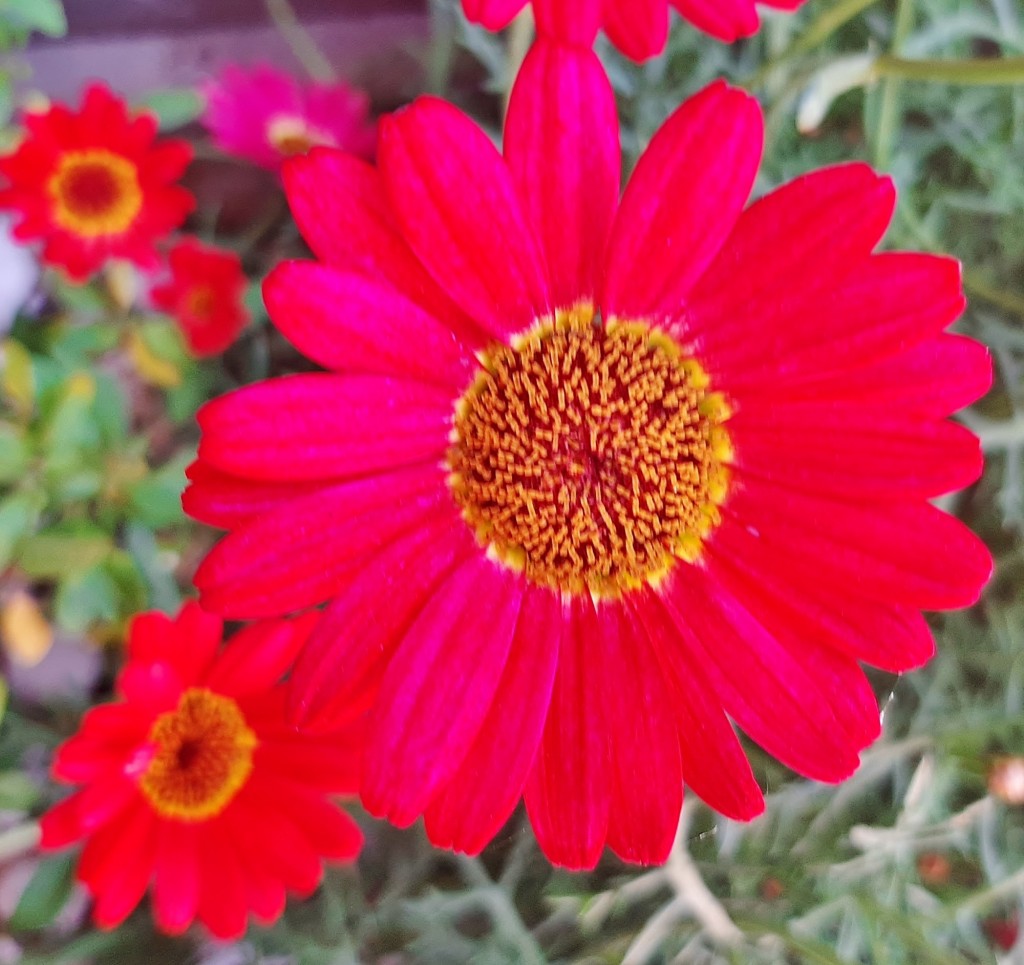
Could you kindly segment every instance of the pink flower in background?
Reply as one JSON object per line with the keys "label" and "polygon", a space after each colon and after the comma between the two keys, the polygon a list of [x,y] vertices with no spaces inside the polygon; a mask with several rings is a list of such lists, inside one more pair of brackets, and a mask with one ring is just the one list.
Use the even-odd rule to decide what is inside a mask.
{"label": "pink flower in background", "polygon": [[[532,0],[539,33],[570,44],[592,45],[598,29],[603,29],[611,41],[628,57],[641,62],[655,56],[664,50],[667,41],[670,6],[697,28],[722,41],[731,42],[753,35],[761,27],[755,0]],[[467,18],[492,30],[502,30],[527,5],[527,0],[462,0]],[[805,0],[757,0],[763,6],[788,11],[796,10]]]}
{"label": "pink flower in background", "polygon": [[207,107],[203,120],[220,149],[276,171],[286,157],[305,153],[314,146],[332,146],[366,158],[372,158],[376,142],[376,125],[369,115],[369,102],[366,93],[344,83],[304,85],[289,75],[266,65],[245,69],[230,64],[217,79],[205,84]]}

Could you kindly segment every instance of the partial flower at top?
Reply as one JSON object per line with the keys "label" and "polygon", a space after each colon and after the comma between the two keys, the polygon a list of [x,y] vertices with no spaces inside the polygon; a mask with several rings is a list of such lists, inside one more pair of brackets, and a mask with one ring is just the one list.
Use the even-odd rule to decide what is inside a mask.
{"label": "partial flower at top", "polygon": [[225,68],[219,78],[209,81],[203,89],[208,104],[203,120],[220,149],[276,171],[287,157],[308,152],[314,146],[336,147],[365,158],[372,158],[376,143],[376,123],[369,117],[369,102],[365,93],[344,83],[304,85],[289,75],[266,65],[259,65],[248,70],[232,65]]}
{"label": "partial flower at top", "polygon": [[[789,11],[797,9],[806,0],[660,0],[532,0],[538,32],[564,42],[590,47],[599,29],[603,29],[609,38],[626,56],[642,62],[661,53],[667,42],[670,5],[697,28],[722,41],[729,42],[755,34],[761,25],[755,3],[772,8]],[[462,0],[467,17],[491,30],[502,30],[527,4],[528,0]]]}
{"label": "partial flower at top", "polygon": [[191,353],[199,356],[216,355],[227,349],[236,339],[248,320],[248,313],[243,304],[246,281],[238,254],[202,244],[196,238],[185,238],[169,252],[168,261],[171,276],[168,281],[153,288],[151,294],[153,303],[176,318]]}
{"label": "partial flower at top", "polygon": [[276,920],[284,910],[286,891],[309,895],[322,878],[322,859],[353,860],[361,848],[362,835],[352,819],[329,800],[329,795],[357,790],[363,725],[353,716],[330,737],[301,736],[285,719],[285,690],[281,681],[318,616],[263,622],[239,631],[222,650],[222,621],[188,602],[173,620],[156,611],[136,616],[130,627],[127,664],[117,684],[122,700],[89,710],[78,733],[60,747],[52,769],[56,779],[83,786],[42,817],[42,848],[53,849],[84,841],[77,874],[94,898],[94,919],[104,929],[120,925],[151,887],[153,914],[160,930],[176,935],[200,920],[217,938],[234,939],[244,934],[249,913],[264,924]]}
{"label": "partial flower at top", "polygon": [[185,141],[156,138],[157,122],[148,112],[130,117],[125,103],[100,84],[86,90],[81,110],[76,113],[61,104],[25,116],[26,136],[15,152],[0,159],[0,175],[7,183],[0,190],[0,207],[21,213],[13,234],[18,240],[42,240],[44,261],[63,268],[73,280],[84,280],[111,258],[124,258],[149,269],[158,265],[155,243],[180,225],[196,204],[191,194],[177,184],[193,154]]}
{"label": "partial flower at top", "polygon": [[976,600],[992,569],[989,551],[967,528],[928,500],[976,480],[982,465],[977,438],[945,417],[989,388],[991,363],[981,344],[943,331],[964,308],[957,262],[942,257],[873,252],[893,215],[894,186],[861,163],[806,174],[747,207],[762,151],[762,113],[753,98],[717,82],[681,106],[652,138],[620,200],[619,132],[611,87],[593,52],[539,40],[526,59],[511,96],[502,157],[482,130],[449,103],[427,97],[382,122],[378,171],[338,152],[319,150],[285,167],[285,186],[298,224],[319,262],[285,262],[268,277],[264,294],[273,321],[300,350],[330,371],[283,377],[237,390],[200,409],[201,440],[184,506],[194,517],[229,530],[195,575],[205,606],[234,619],[272,616],[330,601],[293,674],[296,717],[312,726],[328,726],[337,707],[372,703],[361,795],[370,812],[406,826],[422,814],[433,842],[472,853],[484,847],[523,797],[542,849],[558,865],[592,867],[606,844],[627,861],[662,862],[676,832],[684,783],[725,816],[747,820],[763,810],[762,794],[730,721],[795,771],[825,782],[845,779],[879,731],[879,709],[859,661],[900,672],[928,660],[934,643],[919,610],[964,607]]}

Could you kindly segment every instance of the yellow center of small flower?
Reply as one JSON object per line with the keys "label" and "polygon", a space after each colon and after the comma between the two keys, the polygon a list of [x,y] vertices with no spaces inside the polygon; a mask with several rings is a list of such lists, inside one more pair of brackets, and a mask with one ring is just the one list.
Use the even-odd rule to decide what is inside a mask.
{"label": "yellow center of small flower", "polygon": [[336,142],[331,136],[313,129],[300,117],[280,116],[271,120],[267,129],[267,137],[271,145],[284,156],[291,156],[305,154],[314,146],[336,146]]}
{"label": "yellow center of small flower", "polygon": [[157,748],[140,780],[140,789],[160,816],[186,821],[203,821],[214,817],[224,809],[248,780],[253,768],[253,754],[258,742],[236,702],[230,698],[203,688],[191,688],[183,693],[177,708],[158,717],[150,731],[149,742]]}
{"label": "yellow center of small flower", "polygon": [[48,189],[54,204],[53,217],[61,227],[87,238],[123,233],[129,228],[140,212],[143,202],[137,167],[126,158],[105,149],[88,149],[68,152],[61,159],[49,182]]}
{"label": "yellow center of small flower", "polygon": [[492,555],[536,583],[564,593],[588,592],[595,597],[613,597],[647,583],[657,583],[678,559],[696,561],[704,540],[721,519],[718,507],[726,497],[731,443],[723,424],[731,413],[722,394],[709,391],[708,375],[668,334],[640,321],[596,322],[592,307],[583,305],[559,312],[512,342],[486,351],[481,372],[457,404],[448,459],[450,486],[463,515]]}
{"label": "yellow center of small flower", "polygon": [[216,294],[210,285],[200,285],[193,288],[186,297],[186,309],[191,316],[200,321],[209,321],[215,313],[217,302]]}

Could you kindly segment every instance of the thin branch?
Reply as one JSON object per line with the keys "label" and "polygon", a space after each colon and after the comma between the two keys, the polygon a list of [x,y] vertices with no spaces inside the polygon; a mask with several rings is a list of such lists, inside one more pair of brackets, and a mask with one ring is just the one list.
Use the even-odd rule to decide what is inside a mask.
{"label": "thin branch", "polygon": [[264,0],[265,6],[269,15],[299,61],[312,79],[326,83],[337,81],[337,76],[333,67],[297,16],[289,0]]}

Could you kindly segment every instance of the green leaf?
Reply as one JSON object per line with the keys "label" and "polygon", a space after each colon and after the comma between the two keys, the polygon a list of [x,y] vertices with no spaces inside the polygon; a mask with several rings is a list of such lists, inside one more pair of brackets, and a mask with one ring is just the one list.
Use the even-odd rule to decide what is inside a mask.
{"label": "green leaf", "polygon": [[182,127],[198,118],[205,108],[205,101],[193,88],[177,88],[154,91],[146,95],[141,102],[140,106],[152,111],[157,117],[161,130],[172,130]]}
{"label": "green leaf", "polygon": [[55,601],[55,616],[59,625],[74,633],[83,633],[94,623],[100,621],[114,622],[118,616],[118,587],[108,572],[100,565],[83,573],[74,575],[61,583],[57,591]]}
{"label": "green leaf", "polygon": [[0,771],[0,810],[10,810],[22,812],[27,812],[39,797],[39,792],[35,783],[20,771],[14,770]]}
{"label": "green leaf", "polygon": [[102,563],[114,548],[110,536],[94,531],[80,534],[42,533],[31,537],[24,542],[18,555],[19,566],[31,577],[45,579],[65,579],[80,574]]}
{"label": "green leaf", "polygon": [[38,491],[30,493],[16,493],[10,496],[0,504],[0,568],[7,566],[11,561],[20,542],[34,530],[46,499]]}
{"label": "green leaf", "polygon": [[28,466],[30,455],[29,448],[23,431],[13,425],[5,424],[0,424],[0,483],[11,483],[19,481],[24,475]]}
{"label": "green leaf", "polygon": [[21,898],[9,922],[10,930],[37,930],[49,926],[66,904],[72,888],[74,863],[72,855],[60,855],[50,858],[44,858]]}
{"label": "green leaf", "polygon": [[134,485],[131,492],[132,505],[138,520],[154,529],[158,529],[183,521],[184,516],[181,504],[181,494],[186,483],[184,469],[194,456],[189,452],[180,455],[170,462]]}
{"label": "green leaf", "polygon": [[62,3],[58,0],[0,0],[0,20],[13,31],[35,31],[56,38],[63,37],[67,31],[67,22]]}

